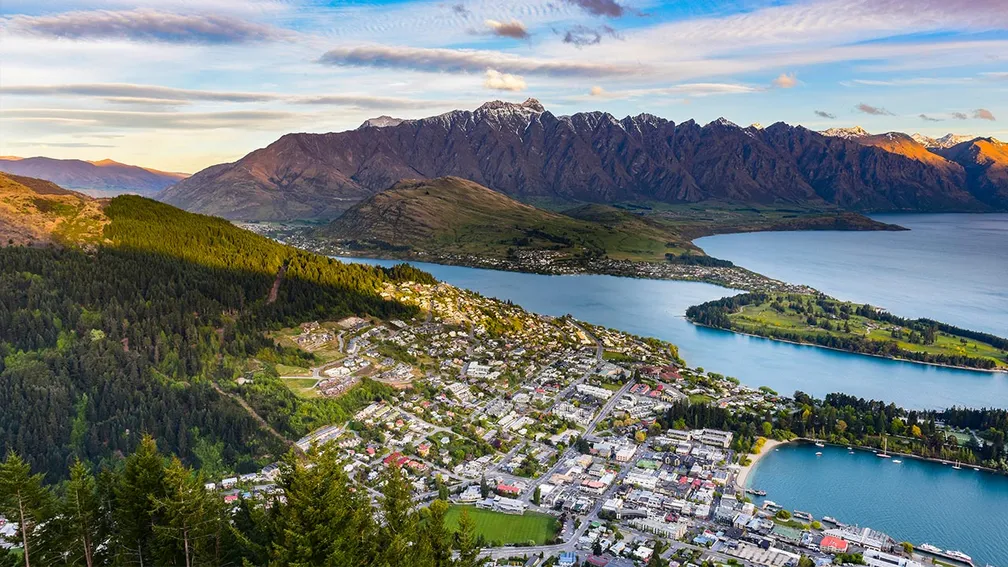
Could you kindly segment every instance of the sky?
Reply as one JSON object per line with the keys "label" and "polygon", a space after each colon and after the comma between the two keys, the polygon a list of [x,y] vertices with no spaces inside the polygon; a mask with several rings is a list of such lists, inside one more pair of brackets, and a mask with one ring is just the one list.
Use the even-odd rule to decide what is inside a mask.
{"label": "sky", "polygon": [[937,136],[950,132],[1008,139],[1008,0],[517,0],[513,1],[301,0],[4,0],[0,5],[0,155],[114,160],[188,174],[214,164],[233,161],[289,132],[330,132],[355,128],[368,118],[383,115],[414,119],[457,109],[474,109],[487,100],[521,101],[534,96],[556,116],[600,109],[619,117],[647,112],[678,122],[693,119],[702,124],[723,117],[742,125],[782,121],[815,129],[860,125],[872,133],[899,131]]}

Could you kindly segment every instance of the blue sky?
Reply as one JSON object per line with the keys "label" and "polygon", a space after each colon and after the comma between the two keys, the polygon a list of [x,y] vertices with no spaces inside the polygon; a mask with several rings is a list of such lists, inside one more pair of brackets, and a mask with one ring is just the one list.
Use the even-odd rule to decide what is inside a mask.
{"label": "blue sky", "polygon": [[349,130],[371,116],[423,117],[496,99],[519,101],[535,96],[555,115],[602,109],[619,117],[648,112],[679,122],[693,118],[702,124],[722,116],[743,125],[781,121],[817,129],[858,124],[872,132],[901,131],[939,136],[949,132],[1008,138],[1008,8],[1003,0],[905,0],[697,1],[601,0],[431,1],[169,0],[130,2],[123,0],[5,0],[0,6],[0,155],[111,159],[169,170],[191,172],[216,163],[232,161],[288,132]]}

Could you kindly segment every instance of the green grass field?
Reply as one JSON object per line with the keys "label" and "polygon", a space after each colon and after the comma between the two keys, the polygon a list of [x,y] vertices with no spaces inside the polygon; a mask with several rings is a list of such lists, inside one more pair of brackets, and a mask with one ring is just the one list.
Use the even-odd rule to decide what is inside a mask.
{"label": "green grass field", "polygon": [[[891,333],[892,325],[884,322],[876,321],[852,313],[847,321],[833,320],[835,329],[830,331],[808,324],[806,315],[787,309],[782,313],[774,309],[769,302],[757,305],[747,305],[738,312],[729,315],[736,330],[759,335],[764,334],[760,329],[774,328],[820,335],[832,335],[854,337],[866,337],[872,340],[886,342],[895,341],[901,349],[932,354],[960,355],[993,359],[999,368],[1008,368],[1005,355],[1002,351],[987,343],[969,338],[963,338],[945,333],[938,333],[933,344],[912,344],[906,338],[894,339]],[[849,333],[842,329],[845,322],[849,329]],[[858,305],[848,303],[853,311]],[[817,317],[824,318],[824,313],[817,313]],[[843,302],[835,301],[836,306],[841,306]]]}
{"label": "green grass field", "polygon": [[284,384],[298,396],[304,398],[311,398],[318,397],[318,391],[314,389],[317,380],[313,378],[288,378],[286,379],[282,379]]}
{"label": "green grass field", "polygon": [[536,545],[541,545],[554,538],[559,528],[557,518],[542,513],[528,512],[520,516],[480,509],[470,506],[451,506],[446,516],[446,525],[450,531],[455,531],[458,525],[458,521],[463,509],[468,510],[470,516],[475,522],[477,534],[481,535],[489,542],[494,542],[502,544],[523,543],[534,541]]}

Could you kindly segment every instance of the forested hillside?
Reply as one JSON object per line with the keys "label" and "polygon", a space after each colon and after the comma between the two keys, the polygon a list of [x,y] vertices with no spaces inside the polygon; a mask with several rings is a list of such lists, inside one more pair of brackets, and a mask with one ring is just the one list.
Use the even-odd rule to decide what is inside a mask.
{"label": "forested hillside", "polygon": [[[105,243],[87,250],[75,247],[32,248],[17,246],[0,248],[0,453],[15,451],[52,480],[67,475],[67,464],[77,457],[94,465],[134,450],[145,432],[154,435],[165,449],[192,465],[213,464],[246,471],[283,450],[283,442],[265,431],[247,411],[215,389],[232,381],[252,357],[278,361],[306,355],[277,348],[263,332],[308,320],[349,315],[410,316],[414,308],[382,299],[376,290],[384,282],[400,279],[429,280],[431,276],[404,266],[392,269],[346,264],[286,247],[217,219],[192,214],[143,198],[126,195],[112,200],[104,210],[109,220],[104,232]],[[269,301],[270,290],[279,276],[280,284],[274,301]]]}

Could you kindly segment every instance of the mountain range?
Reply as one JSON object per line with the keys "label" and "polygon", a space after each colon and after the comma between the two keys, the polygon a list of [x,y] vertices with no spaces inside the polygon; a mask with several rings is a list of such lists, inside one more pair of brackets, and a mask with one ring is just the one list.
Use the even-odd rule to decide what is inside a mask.
{"label": "mountain range", "polygon": [[208,167],[160,193],[160,200],[193,211],[242,220],[332,219],[360,201],[405,179],[455,176],[471,180],[517,199],[599,203],[642,202],[680,203],[715,202],[833,206],[852,211],[984,211],[1008,209],[1008,184],[999,174],[1006,162],[1001,161],[1004,145],[995,140],[982,138],[931,151],[906,134],[892,134],[899,142],[866,135],[830,135],[779,122],[767,127],[741,127],[723,118],[702,126],[692,120],[677,124],[647,113],[619,119],[605,112],[589,112],[557,117],[531,98],[521,104],[491,101],[472,111],[458,110],[427,118],[401,121],[387,116],[367,121],[355,130],[323,134],[291,133],[235,162]]}
{"label": "mountain range", "polygon": [[188,174],[167,172],[120,163],[109,159],[94,161],[40,157],[23,158],[10,156],[0,156],[0,171],[25,176],[48,180],[63,187],[89,193],[95,196],[112,196],[123,193],[136,193],[150,196],[186,178]]}

